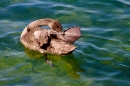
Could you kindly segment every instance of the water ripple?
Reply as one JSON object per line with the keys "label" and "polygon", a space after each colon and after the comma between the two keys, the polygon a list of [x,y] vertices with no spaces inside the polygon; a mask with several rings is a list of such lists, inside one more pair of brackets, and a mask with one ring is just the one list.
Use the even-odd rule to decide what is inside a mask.
{"label": "water ripple", "polygon": [[[94,86],[124,86],[122,85],[129,86],[130,84],[130,72],[129,74],[130,68],[130,62],[129,64],[130,58],[130,37],[129,32],[130,32],[129,28],[130,24],[130,16],[129,12],[130,4],[128,0],[117,0],[113,1],[101,0],[96,1],[88,0],[58,0],[52,1],[54,0],[37,0],[33,1],[29,0],[13,0],[7,1],[2,0],[0,3],[0,34],[0,55],[1,53],[0,60],[0,85],[12,85],[10,86],[19,85],[34,85],[38,86],[43,85],[66,85],[71,86],[71,85]],[[42,18],[47,18],[45,17],[53,18],[58,20],[62,23],[63,29],[73,26],[80,26],[81,28],[82,37],[74,43],[78,47],[71,56],[58,56],[52,55],[52,60],[56,64],[56,68],[51,68],[47,65],[43,59],[39,60],[28,58],[32,55],[33,58],[36,56],[32,53],[30,55],[24,48],[20,42],[19,38],[22,31],[26,26],[26,25],[35,20]],[[40,55],[36,55],[38,57]]]}
{"label": "water ripple", "polygon": [[117,0],[125,4],[130,5],[130,4],[129,0]]}

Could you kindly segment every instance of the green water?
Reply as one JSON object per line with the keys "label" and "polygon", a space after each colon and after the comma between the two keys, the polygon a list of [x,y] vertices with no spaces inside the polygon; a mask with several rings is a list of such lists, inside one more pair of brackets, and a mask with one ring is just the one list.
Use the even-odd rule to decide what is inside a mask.
{"label": "green water", "polygon": [[[1,0],[0,3],[0,86],[130,86],[130,0]],[[51,18],[56,19],[60,21],[64,30],[72,26],[77,26],[81,27],[82,36],[79,40],[75,42],[75,45],[79,47],[72,54],[64,56],[52,55],[48,55],[50,60],[52,61],[55,66],[55,68],[50,67],[45,61],[43,56],[37,52],[31,51],[23,47],[19,40],[20,35],[22,31],[29,23],[33,21],[42,18]]]}

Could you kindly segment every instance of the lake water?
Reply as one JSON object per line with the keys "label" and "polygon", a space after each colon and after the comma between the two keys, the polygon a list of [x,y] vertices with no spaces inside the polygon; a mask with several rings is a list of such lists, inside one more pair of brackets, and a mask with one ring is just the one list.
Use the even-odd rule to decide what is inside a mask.
{"label": "lake water", "polygon": [[[0,86],[130,86],[130,0],[1,0],[0,3]],[[55,66],[55,68],[50,67],[45,61],[43,55],[33,51],[24,48],[24,47],[20,42],[19,38],[22,31],[29,23],[33,21],[42,18],[51,18],[56,19],[61,22],[62,26],[64,30],[72,26],[77,26],[81,27],[82,37],[74,44],[79,47],[71,54],[66,56],[52,55],[48,55],[49,59],[52,61]]]}

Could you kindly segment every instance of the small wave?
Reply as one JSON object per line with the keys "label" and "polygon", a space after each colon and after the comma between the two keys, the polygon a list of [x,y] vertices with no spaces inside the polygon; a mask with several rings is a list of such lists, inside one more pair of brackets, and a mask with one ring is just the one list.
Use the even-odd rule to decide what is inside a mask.
{"label": "small wave", "polygon": [[129,5],[130,5],[130,1],[128,0],[117,0],[124,4]]}

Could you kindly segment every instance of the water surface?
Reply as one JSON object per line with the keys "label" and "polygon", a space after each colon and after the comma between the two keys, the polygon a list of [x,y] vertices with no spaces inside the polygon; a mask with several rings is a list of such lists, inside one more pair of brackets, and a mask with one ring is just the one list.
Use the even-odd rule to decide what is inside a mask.
{"label": "water surface", "polygon": [[[54,0],[38,0],[34,1],[30,0],[1,0],[0,3],[0,86],[130,86],[130,33],[130,0]],[[56,19],[61,22],[62,26],[64,30],[72,26],[77,26],[81,27],[82,36],[79,40],[75,42],[75,45],[79,47],[72,54],[64,56],[54,55],[49,55],[49,59],[52,61],[55,66],[55,68],[50,67],[45,61],[43,56],[37,52],[31,51],[23,47],[19,40],[20,35],[23,29],[31,22],[37,19],[41,19],[42,18],[51,18]]]}

